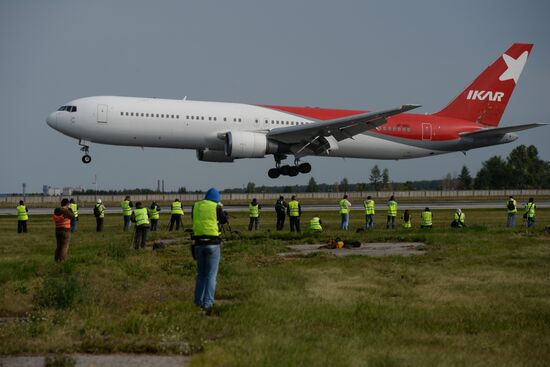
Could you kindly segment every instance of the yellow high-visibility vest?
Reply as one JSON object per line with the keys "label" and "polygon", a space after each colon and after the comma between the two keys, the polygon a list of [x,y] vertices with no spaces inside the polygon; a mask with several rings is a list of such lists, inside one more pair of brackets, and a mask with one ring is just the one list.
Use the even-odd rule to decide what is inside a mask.
{"label": "yellow high-visibility vest", "polygon": [[374,200],[367,200],[364,202],[365,214],[368,215],[374,215],[375,213],[375,204]]}
{"label": "yellow high-visibility vest", "polygon": [[121,206],[123,211],[123,215],[126,216],[130,216],[132,213],[132,209],[130,206],[130,201],[126,200],[125,200],[121,202]]}
{"label": "yellow high-visibility vest", "polygon": [[299,202],[295,200],[288,202],[289,214],[289,216],[293,217],[297,217],[300,215],[299,210]]}
{"label": "yellow high-visibility vest", "polygon": [[71,203],[67,206],[70,208],[73,213],[75,218],[79,217],[78,216],[78,205],[75,203]]}
{"label": "yellow high-visibility vest", "polygon": [[259,216],[259,212],[260,212],[259,208],[259,204],[253,205],[250,202],[249,205],[249,217],[254,218],[260,217]]}
{"label": "yellow high-visibility vest", "polygon": [[97,207],[99,211],[100,215],[99,214],[99,218],[104,218],[105,214],[105,212],[104,214],[105,209],[104,205],[100,204],[96,204],[95,207]]}
{"label": "yellow high-visibility vest", "polygon": [[388,214],[386,215],[394,217],[397,216],[397,203],[393,201],[388,203]]}
{"label": "yellow high-visibility vest", "polygon": [[320,219],[319,217],[315,217],[310,220],[310,224],[309,228],[312,230],[322,230],[322,227],[320,223]]}
{"label": "yellow high-visibility vest", "polygon": [[149,224],[149,220],[147,210],[146,208],[141,208],[139,209],[135,209],[134,212],[136,222],[136,226],[145,225],[145,224]]}
{"label": "yellow high-visibility vest", "polygon": [[27,209],[25,205],[18,205],[16,208],[18,217],[18,221],[24,221],[28,220],[28,216]]}
{"label": "yellow high-visibility vest", "polygon": [[421,215],[421,225],[424,226],[431,226],[432,224],[432,212],[428,211],[424,211]]}
{"label": "yellow high-visibility vest", "polygon": [[339,213],[341,214],[345,214],[349,213],[349,210],[347,204],[347,200],[345,199],[341,199],[339,202]]}
{"label": "yellow high-visibility vest", "polygon": [[218,204],[212,201],[208,200],[203,200],[201,201],[195,202],[193,209],[192,215],[193,223],[192,227],[194,236],[220,236],[217,217],[217,208]]}
{"label": "yellow high-visibility vest", "polygon": [[529,203],[526,205],[525,212],[526,213],[527,213],[528,218],[535,218],[536,216],[536,207],[535,203]]}
{"label": "yellow high-visibility vest", "polygon": [[182,207],[182,203],[178,201],[176,201],[171,204],[171,214],[177,214],[184,215],[184,212]]}
{"label": "yellow high-visibility vest", "polygon": [[517,213],[517,203],[515,199],[511,199],[507,202],[507,206],[510,201],[513,202],[514,209],[510,210],[511,209],[508,209],[508,213]]}
{"label": "yellow high-visibility vest", "polygon": [[403,217],[403,220],[402,227],[407,229],[412,227],[412,224],[411,217],[410,215],[408,221],[405,221]]}
{"label": "yellow high-visibility vest", "polygon": [[150,209],[150,219],[159,219],[160,217],[159,212],[157,208],[157,206],[153,207],[155,208]]}

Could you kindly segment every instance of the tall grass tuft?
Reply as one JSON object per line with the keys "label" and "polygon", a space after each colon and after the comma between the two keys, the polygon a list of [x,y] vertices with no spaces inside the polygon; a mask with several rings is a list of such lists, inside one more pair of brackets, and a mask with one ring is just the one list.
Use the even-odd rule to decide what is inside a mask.
{"label": "tall grass tuft", "polygon": [[52,307],[58,309],[65,309],[82,300],[83,296],[83,284],[75,274],[63,275],[56,274],[46,277],[44,280],[41,287],[36,292],[33,298],[33,302],[36,306],[43,307]]}

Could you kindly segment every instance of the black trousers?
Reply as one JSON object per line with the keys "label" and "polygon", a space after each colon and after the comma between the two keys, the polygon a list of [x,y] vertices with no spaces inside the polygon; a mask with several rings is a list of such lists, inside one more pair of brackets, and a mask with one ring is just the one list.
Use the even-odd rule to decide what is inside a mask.
{"label": "black trousers", "polygon": [[290,225],[290,231],[293,232],[296,230],[296,232],[301,232],[300,227],[300,217],[298,216],[291,216],[289,217]]}
{"label": "black trousers", "polygon": [[248,230],[251,231],[254,226],[255,231],[256,230],[258,230],[259,224],[259,217],[250,217],[249,222]]}
{"label": "black trousers", "polygon": [[154,231],[156,231],[158,226],[158,221],[160,220],[156,219],[150,219],[151,223],[151,232]]}
{"label": "black trousers", "polygon": [[104,218],[96,217],[96,232],[103,232],[104,226]]}
{"label": "black trousers", "polygon": [[134,244],[134,248],[137,249],[141,248],[144,249],[146,245],[147,236],[149,229],[149,225],[145,224],[145,225],[136,226],[135,231]]}
{"label": "black trousers", "polygon": [[181,220],[182,215],[180,214],[172,214],[171,217],[169,229],[169,231],[172,231],[175,223],[176,225],[176,230],[179,230],[180,228],[180,223],[183,229],[183,227],[182,218]]}
{"label": "black trousers", "polygon": [[286,217],[285,213],[277,213],[277,219],[276,230],[283,230],[284,226],[285,219]]}
{"label": "black trousers", "polygon": [[18,225],[17,232],[19,233],[23,233],[21,232],[27,233],[27,220],[18,220]]}

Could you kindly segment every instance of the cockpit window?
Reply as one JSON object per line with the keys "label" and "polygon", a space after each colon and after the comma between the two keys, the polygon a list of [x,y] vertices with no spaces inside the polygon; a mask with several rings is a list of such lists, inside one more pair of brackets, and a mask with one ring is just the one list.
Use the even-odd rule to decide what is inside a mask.
{"label": "cockpit window", "polygon": [[77,111],[77,107],[75,106],[62,106],[56,111],[62,111],[75,112]]}

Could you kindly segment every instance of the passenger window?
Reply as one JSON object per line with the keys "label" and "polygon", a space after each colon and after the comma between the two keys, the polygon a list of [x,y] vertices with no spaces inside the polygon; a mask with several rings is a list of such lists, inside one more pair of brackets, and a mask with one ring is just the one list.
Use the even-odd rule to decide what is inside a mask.
{"label": "passenger window", "polygon": [[241,117],[240,119],[239,117],[238,122],[242,122]]}
{"label": "passenger window", "polygon": [[122,112],[120,112],[120,115],[123,116],[125,114]]}
{"label": "passenger window", "polygon": [[179,119],[179,115],[176,115],[176,119]]}
{"label": "passenger window", "polygon": [[134,113],[132,111],[131,116],[134,116]]}
{"label": "passenger window", "polygon": [[161,114],[161,118],[164,118],[164,114]]}
{"label": "passenger window", "polygon": [[225,118],[224,116],[223,121],[226,122],[227,120],[226,116]]}
{"label": "passenger window", "polygon": [[208,120],[211,121],[211,117],[208,117]]}
{"label": "passenger window", "polygon": [[217,118],[215,117],[212,119],[215,121],[217,121]]}

